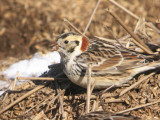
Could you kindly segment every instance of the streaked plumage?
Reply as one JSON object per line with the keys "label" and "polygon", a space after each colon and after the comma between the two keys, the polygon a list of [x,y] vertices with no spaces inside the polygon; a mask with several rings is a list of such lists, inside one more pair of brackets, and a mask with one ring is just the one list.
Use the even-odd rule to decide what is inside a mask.
{"label": "streaked plumage", "polygon": [[110,42],[108,42],[104,40],[89,40],[86,38],[76,33],[75,33],[69,32],[71,33],[65,33],[60,36],[57,40],[58,48],[59,46],[58,52],[59,52],[61,56],[61,60],[62,68],[64,72],[72,82],[82,87],[86,88],[87,84],[87,76],[86,71],[89,63],[90,65],[91,63],[92,67],[91,82],[94,83],[95,81],[95,88],[105,88],[112,85],[119,86],[131,79],[137,74],[151,69],[156,69],[154,68],[160,67],[160,63],[159,61],[155,59],[153,55],[145,55],[128,50],[120,46],[117,46]]}

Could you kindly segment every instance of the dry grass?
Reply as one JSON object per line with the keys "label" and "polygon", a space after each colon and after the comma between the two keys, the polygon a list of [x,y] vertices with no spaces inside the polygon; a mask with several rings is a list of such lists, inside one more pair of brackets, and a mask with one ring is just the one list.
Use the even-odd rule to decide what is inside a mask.
{"label": "dry grass", "polygon": [[[84,31],[97,2],[97,1],[88,2],[87,0],[81,1],[69,0],[65,0],[61,2],[54,0],[43,1],[37,0],[25,0],[27,1],[16,0],[12,1],[8,0],[0,0],[0,38],[2,44],[0,50],[1,61],[0,68],[1,71],[7,68],[11,64],[21,59],[30,58],[34,52],[40,52],[44,53],[50,50],[50,44],[55,40],[58,35],[71,29],[67,24],[64,24],[63,19],[66,18],[81,31]],[[5,119],[61,119],[69,120],[78,118],[78,117],[86,113],[86,89],[81,88],[71,83],[70,81],[61,79],[58,83],[55,81],[34,81],[26,82],[18,86],[15,86],[13,91],[7,91],[4,95],[0,97],[0,106],[4,109],[0,109],[0,118]],[[128,110],[127,114],[150,120],[151,118],[160,119],[159,99],[160,95],[160,76],[158,72],[146,78],[147,74],[154,72],[150,71],[136,76],[136,77],[127,83],[129,85],[117,88],[113,88],[106,92],[102,91],[94,90],[90,97],[90,104],[88,107],[87,111],[100,111],[104,110],[116,113],[120,113],[126,110]],[[149,27],[145,27],[143,23],[148,24],[141,17],[138,21],[127,13],[110,2],[105,0],[101,0],[97,10],[93,18],[89,28],[85,35],[90,38],[94,36],[99,36],[104,38],[115,39],[115,38],[125,47],[135,50],[136,46],[131,42],[133,38],[132,38],[126,34],[128,33],[116,22],[117,21],[104,10],[108,7],[122,19],[124,24],[130,29],[145,43],[151,43],[156,45],[160,45],[160,37],[156,30]],[[146,21],[152,22],[155,26],[159,27],[157,21],[160,9],[160,1],[158,0],[150,1],[152,0],[140,1],[126,1],[118,0],[118,2],[137,16],[142,16],[146,18]],[[42,76],[47,77],[54,77],[62,71],[56,66]],[[130,89],[125,93],[122,92],[129,86],[135,83],[136,81],[138,84]],[[109,28],[112,32],[107,32]],[[5,79],[3,75],[0,79]],[[63,74],[61,77],[66,78]],[[157,52],[155,49],[153,52]],[[123,38],[127,35],[127,37]]]}

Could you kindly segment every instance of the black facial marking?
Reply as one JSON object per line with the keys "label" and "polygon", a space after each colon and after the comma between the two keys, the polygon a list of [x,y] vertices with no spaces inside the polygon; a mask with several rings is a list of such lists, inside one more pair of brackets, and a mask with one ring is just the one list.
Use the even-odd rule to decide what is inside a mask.
{"label": "black facial marking", "polygon": [[67,34],[65,33],[61,35],[60,38],[64,39],[65,38],[71,34]]}
{"label": "black facial marking", "polygon": [[79,45],[79,41],[76,40],[75,42],[77,45],[78,46]]}
{"label": "black facial marking", "polygon": [[67,51],[71,53],[74,52],[74,48],[70,48],[72,49],[69,50]]}
{"label": "black facial marking", "polygon": [[66,40],[64,42],[65,44],[69,44],[67,43],[70,41]]}
{"label": "black facial marking", "polygon": [[78,34],[73,32],[69,32],[67,33],[63,33],[59,38],[58,36],[57,40],[60,38],[64,39],[65,38],[69,36],[70,35],[80,35]]}

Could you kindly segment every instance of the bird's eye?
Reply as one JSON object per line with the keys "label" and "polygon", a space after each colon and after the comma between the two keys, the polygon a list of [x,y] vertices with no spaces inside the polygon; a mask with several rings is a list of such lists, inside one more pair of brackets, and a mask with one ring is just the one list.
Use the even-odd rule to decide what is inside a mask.
{"label": "bird's eye", "polygon": [[67,43],[70,41],[66,40],[64,42],[65,44],[69,44]]}

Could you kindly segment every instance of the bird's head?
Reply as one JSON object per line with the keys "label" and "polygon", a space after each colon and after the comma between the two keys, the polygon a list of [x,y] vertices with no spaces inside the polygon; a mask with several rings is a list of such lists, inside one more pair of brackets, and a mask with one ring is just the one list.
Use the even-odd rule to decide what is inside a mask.
{"label": "bird's head", "polygon": [[63,57],[69,57],[67,58],[74,57],[75,57],[79,55],[87,49],[89,45],[89,40],[85,37],[83,37],[83,36],[76,33],[70,32],[69,33],[65,33],[61,35],[61,36],[57,38],[58,51],[63,59]]}

